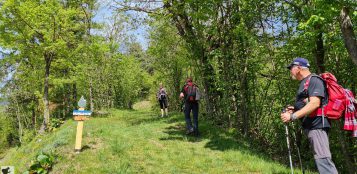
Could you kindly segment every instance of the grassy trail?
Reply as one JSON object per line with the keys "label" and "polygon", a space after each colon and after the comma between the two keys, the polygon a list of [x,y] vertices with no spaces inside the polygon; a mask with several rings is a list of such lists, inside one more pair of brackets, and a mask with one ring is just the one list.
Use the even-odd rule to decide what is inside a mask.
{"label": "grassy trail", "polygon": [[75,138],[76,121],[68,120],[61,128],[50,134],[45,137],[37,137],[32,142],[19,148],[11,149],[0,165],[10,165],[15,166],[17,173],[21,173],[28,168],[35,155],[41,151],[56,153],[57,157],[55,165],[50,173],[63,174],[72,174],[76,173],[89,174],[145,173],[210,173],[214,174],[219,173],[289,173],[290,169],[267,158],[263,158],[261,154],[254,152],[254,148],[250,147],[247,142],[234,139],[230,134],[220,129],[210,126],[206,123],[200,122],[200,127],[202,134],[200,138],[191,137],[184,134],[185,130],[183,115],[181,113],[173,114],[168,118],[160,118],[150,110],[150,105],[147,103],[138,103],[133,111],[123,110],[111,110],[109,116],[105,117],[94,117],[84,123],[83,143],[82,141],[83,151],[79,154],[73,153]]}

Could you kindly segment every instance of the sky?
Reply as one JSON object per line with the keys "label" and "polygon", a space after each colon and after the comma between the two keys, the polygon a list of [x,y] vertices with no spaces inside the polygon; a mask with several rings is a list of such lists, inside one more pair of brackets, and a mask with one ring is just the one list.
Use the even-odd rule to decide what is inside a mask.
{"label": "sky", "polygon": [[[116,15],[112,6],[114,1],[110,0],[100,0],[98,1],[99,7],[98,12],[93,19],[94,21],[102,23],[108,23],[111,16]],[[135,29],[127,31],[125,31],[128,35],[132,35],[136,40],[136,41],[140,43],[143,49],[146,50],[148,47],[149,40],[148,37],[148,31],[150,27],[147,25],[143,25],[139,26]],[[147,14],[142,12],[137,12],[129,11],[125,13],[128,15],[134,15],[145,18],[147,17]]]}

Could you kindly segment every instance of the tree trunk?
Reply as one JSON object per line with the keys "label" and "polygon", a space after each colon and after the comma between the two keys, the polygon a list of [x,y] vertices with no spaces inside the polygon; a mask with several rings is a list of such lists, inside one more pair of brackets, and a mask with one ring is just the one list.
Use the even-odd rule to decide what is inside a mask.
{"label": "tree trunk", "polygon": [[[216,111],[217,111],[215,107],[216,107],[215,100],[216,102],[216,97],[214,93],[215,88],[214,87],[214,80],[212,76],[214,75],[213,68],[208,62],[203,61],[202,63],[203,69],[202,75],[203,79],[202,79],[206,95],[206,111],[208,116],[213,117],[215,116]],[[201,58],[204,59],[208,59],[206,58]]]}
{"label": "tree trunk", "polygon": [[69,92],[68,93],[69,88],[69,85],[64,85],[63,96],[63,100],[62,104],[63,106],[62,114],[62,118],[65,118],[67,114],[68,112],[69,114],[69,107],[70,99],[68,94]]}
{"label": "tree trunk", "polygon": [[356,66],[357,64],[357,47],[356,38],[353,29],[353,25],[351,20],[349,16],[349,10],[347,7],[343,7],[340,14],[340,23],[341,31],[343,35],[344,43],[349,55],[354,63]]}
{"label": "tree trunk", "polygon": [[77,108],[77,101],[78,103],[77,96],[77,92],[76,83],[73,84],[72,98],[73,96],[72,103],[72,108],[75,109]]}
{"label": "tree trunk", "polygon": [[[325,54],[323,42],[323,33],[320,31],[318,31],[318,35],[316,37],[316,43],[315,56],[317,67],[317,73],[320,74],[325,72],[324,57]],[[320,26],[316,28],[319,30],[320,28]]]}
{"label": "tree trunk", "polygon": [[242,88],[241,95],[242,98],[240,99],[242,100],[241,105],[241,109],[243,125],[242,125],[243,127],[242,132],[244,136],[247,136],[249,131],[249,125],[248,108],[248,87],[248,81],[247,76],[248,70],[247,65],[248,67],[248,60],[247,56],[245,59],[246,59],[244,63],[244,71],[242,72],[241,87]]}
{"label": "tree trunk", "polygon": [[32,121],[33,129],[36,130],[36,113],[34,108],[32,108]]}
{"label": "tree trunk", "polygon": [[43,99],[44,105],[44,119],[40,129],[39,133],[43,133],[46,131],[49,121],[50,117],[49,104],[48,94],[49,88],[49,82],[50,68],[53,55],[52,53],[44,53],[44,57],[46,65],[45,66],[45,73],[44,90],[44,95]]}
{"label": "tree trunk", "polygon": [[90,79],[90,85],[89,89],[90,101],[90,109],[93,113],[94,109],[94,105],[93,92],[93,84],[91,76]]}
{"label": "tree trunk", "polygon": [[215,85],[213,77],[214,71],[208,60],[208,56],[205,54],[206,50],[203,43],[200,42],[201,39],[198,37],[193,26],[192,22],[185,11],[173,10],[172,6],[173,7],[178,8],[184,8],[185,1],[179,4],[171,3],[168,1],[164,3],[164,8],[168,10],[172,14],[172,18],[175,24],[179,34],[188,44],[193,56],[194,57],[200,61],[201,73],[202,80],[204,87],[204,92],[206,95],[206,110],[209,116],[213,116],[215,113],[215,100],[214,89],[215,91],[214,85]]}
{"label": "tree trunk", "polygon": [[22,142],[22,138],[23,130],[21,122],[21,119],[19,106],[17,100],[18,99],[15,99],[17,107],[16,114],[17,118],[18,126],[19,140],[21,144]]}
{"label": "tree trunk", "polygon": [[133,108],[132,105],[133,107],[133,102],[131,101],[129,101],[128,104],[128,109],[133,109]]}
{"label": "tree trunk", "polygon": [[180,80],[182,77],[182,70],[179,66],[177,62],[175,62],[175,68],[172,79],[174,79],[174,83],[173,85],[175,90],[173,94],[172,94],[173,96],[171,100],[171,103],[177,103],[176,106],[170,106],[174,107],[176,108],[170,108],[174,110],[180,111],[181,108],[179,107],[181,106],[177,96],[179,96],[179,95],[181,91],[180,87],[181,82]]}

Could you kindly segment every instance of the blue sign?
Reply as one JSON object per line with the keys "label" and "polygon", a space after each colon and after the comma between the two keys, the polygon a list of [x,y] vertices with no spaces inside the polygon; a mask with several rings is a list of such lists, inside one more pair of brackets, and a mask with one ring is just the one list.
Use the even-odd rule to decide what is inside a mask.
{"label": "blue sign", "polygon": [[91,111],[87,110],[74,110],[73,113],[73,115],[80,116],[81,115],[85,116],[89,116],[93,113]]}

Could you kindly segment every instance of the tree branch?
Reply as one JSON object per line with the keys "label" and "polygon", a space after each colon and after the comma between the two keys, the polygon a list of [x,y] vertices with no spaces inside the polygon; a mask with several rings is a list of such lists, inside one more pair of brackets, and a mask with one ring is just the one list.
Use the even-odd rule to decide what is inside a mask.
{"label": "tree branch", "polygon": [[[303,15],[302,11],[301,6],[298,5],[294,3],[287,0],[284,0],[284,2],[288,4],[294,8],[298,15],[298,16],[302,17]],[[308,2],[306,0],[304,4]]]}
{"label": "tree branch", "polygon": [[14,9],[14,15],[17,15],[18,18],[26,24],[24,25],[26,25],[31,29],[37,33],[42,39],[43,35],[42,33],[38,31],[28,23],[21,17],[19,13],[18,14],[16,9]]}
{"label": "tree branch", "polygon": [[120,7],[112,6],[110,7],[113,8],[117,11],[131,11],[144,12],[150,14],[162,14],[158,12],[160,9],[163,9],[163,7],[158,7],[153,9],[149,9],[142,7],[137,7],[137,6],[135,7],[127,5],[121,4],[122,3],[118,3],[116,4]]}

